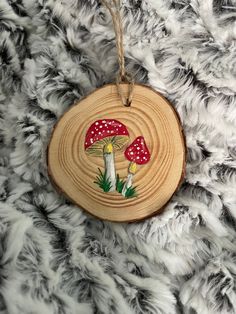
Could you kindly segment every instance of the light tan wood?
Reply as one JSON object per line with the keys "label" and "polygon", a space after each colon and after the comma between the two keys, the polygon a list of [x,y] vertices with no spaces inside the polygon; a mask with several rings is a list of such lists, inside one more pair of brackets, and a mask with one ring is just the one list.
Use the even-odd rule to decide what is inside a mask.
{"label": "light tan wood", "polygon": [[[127,221],[136,221],[153,215],[162,211],[164,206],[169,200],[178,187],[184,174],[185,164],[185,143],[179,119],[173,108],[165,98],[150,88],[142,85],[135,84],[134,88],[132,105],[128,107],[123,106],[117,93],[117,88],[115,84],[109,84],[95,91],[67,111],[55,126],[48,149],[48,167],[49,175],[58,189],[77,205],[93,215],[102,219],[120,222]],[[126,125],[129,131],[130,141],[128,145],[138,136],[143,135],[151,155],[150,161],[144,165],[139,165],[133,183],[137,191],[137,197],[131,198],[125,198],[117,192],[104,193],[94,182],[99,168],[103,170],[104,164],[103,158],[89,155],[85,152],[84,145],[86,133],[90,125],[98,119],[117,119]],[[124,150],[115,152],[115,160],[116,170],[122,178],[126,178],[129,162],[124,156]],[[128,84],[121,84],[124,93],[128,93]]]}

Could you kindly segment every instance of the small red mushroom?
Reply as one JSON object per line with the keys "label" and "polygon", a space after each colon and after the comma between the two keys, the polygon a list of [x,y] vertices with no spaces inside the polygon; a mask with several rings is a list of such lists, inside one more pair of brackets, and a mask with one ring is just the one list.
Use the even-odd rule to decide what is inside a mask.
{"label": "small red mushroom", "polygon": [[94,122],[89,128],[86,133],[84,147],[86,152],[94,156],[103,156],[105,164],[105,171],[106,179],[110,180],[111,186],[110,191],[115,191],[116,187],[116,176],[114,160],[114,151],[122,149],[127,142],[129,138],[129,134],[126,126],[117,120],[113,119],[102,119]]}
{"label": "small red mushroom", "polygon": [[142,165],[143,165],[149,162],[150,158],[150,153],[148,149],[143,136],[139,136],[126,148],[125,152],[125,156],[130,162],[128,170],[128,174],[127,179],[122,190],[122,195],[125,196],[127,189],[132,186],[132,180],[137,168],[137,164]]}

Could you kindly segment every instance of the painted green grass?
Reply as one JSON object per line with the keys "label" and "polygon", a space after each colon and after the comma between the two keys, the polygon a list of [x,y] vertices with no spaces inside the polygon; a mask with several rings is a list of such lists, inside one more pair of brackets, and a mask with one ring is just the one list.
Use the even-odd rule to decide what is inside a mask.
{"label": "painted green grass", "polygon": [[[99,173],[98,174],[95,181],[93,182],[96,184],[105,192],[109,192],[111,188],[111,184],[110,180],[106,178],[106,172],[102,172],[100,168],[98,168]],[[119,177],[119,174],[117,174],[116,183],[116,191],[121,194],[125,183],[125,180],[124,180]],[[136,187],[132,187],[132,186],[128,188],[126,192],[125,197],[128,198],[136,197],[137,195],[136,191]]]}
{"label": "painted green grass", "polygon": [[[118,193],[122,193],[122,190],[124,186],[125,182],[125,180],[121,179],[120,180],[119,174],[117,174],[116,187],[116,189]],[[125,197],[128,198],[136,197],[137,196],[136,187],[132,187],[132,186],[128,188],[125,194]]]}
{"label": "painted green grass", "polygon": [[124,185],[125,184],[125,180],[120,179],[119,174],[117,174],[116,183],[116,189],[118,193],[121,193]]}
{"label": "painted green grass", "polygon": [[132,186],[128,188],[125,194],[125,197],[128,198],[137,197],[136,187],[132,187]]}
{"label": "painted green grass", "polygon": [[102,172],[100,168],[98,168],[99,173],[98,174],[96,178],[96,181],[93,182],[98,185],[104,192],[109,192],[111,188],[111,184],[110,180],[106,178],[106,172]]}

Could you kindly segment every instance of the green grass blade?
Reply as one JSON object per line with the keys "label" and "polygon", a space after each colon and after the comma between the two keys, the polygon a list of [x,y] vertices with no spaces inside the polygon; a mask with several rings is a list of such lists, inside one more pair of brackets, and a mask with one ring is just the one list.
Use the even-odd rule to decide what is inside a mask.
{"label": "green grass blade", "polygon": [[136,187],[132,187],[132,186],[128,188],[125,194],[125,197],[128,198],[137,197]]}
{"label": "green grass blade", "polygon": [[116,188],[117,192],[121,193],[124,185],[125,183],[125,181],[120,179],[119,174],[117,174],[116,183]]}
{"label": "green grass blade", "polygon": [[93,182],[96,184],[105,192],[109,192],[111,188],[111,183],[109,179],[107,178],[106,177],[106,171],[103,173],[99,167],[98,169],[99,173],[98,174],[96,177],[96,180]]}

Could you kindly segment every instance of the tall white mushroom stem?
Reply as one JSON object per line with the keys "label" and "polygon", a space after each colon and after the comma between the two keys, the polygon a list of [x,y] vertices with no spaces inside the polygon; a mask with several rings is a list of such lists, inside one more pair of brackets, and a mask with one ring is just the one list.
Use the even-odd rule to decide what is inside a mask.
{"label": "tall white mushroom stem", "polygon": [[127,178],[122,190],[122,195],[125,196],[126,194],[127,189],[132,186],[133,177],[136,172],[137,168],[137,164],[135,162],[131,162],[128,169],[128,173]]}
{"label": "tall white mushroom stem", "polygon": [[116,189],[116,175],[114,158],[113,147],[112,143],[109,143],[104,146],[103,157],[104,155],[105,169],[106,179],[108,179],[110,181],[111,185],[109,192],[115,191]]}

